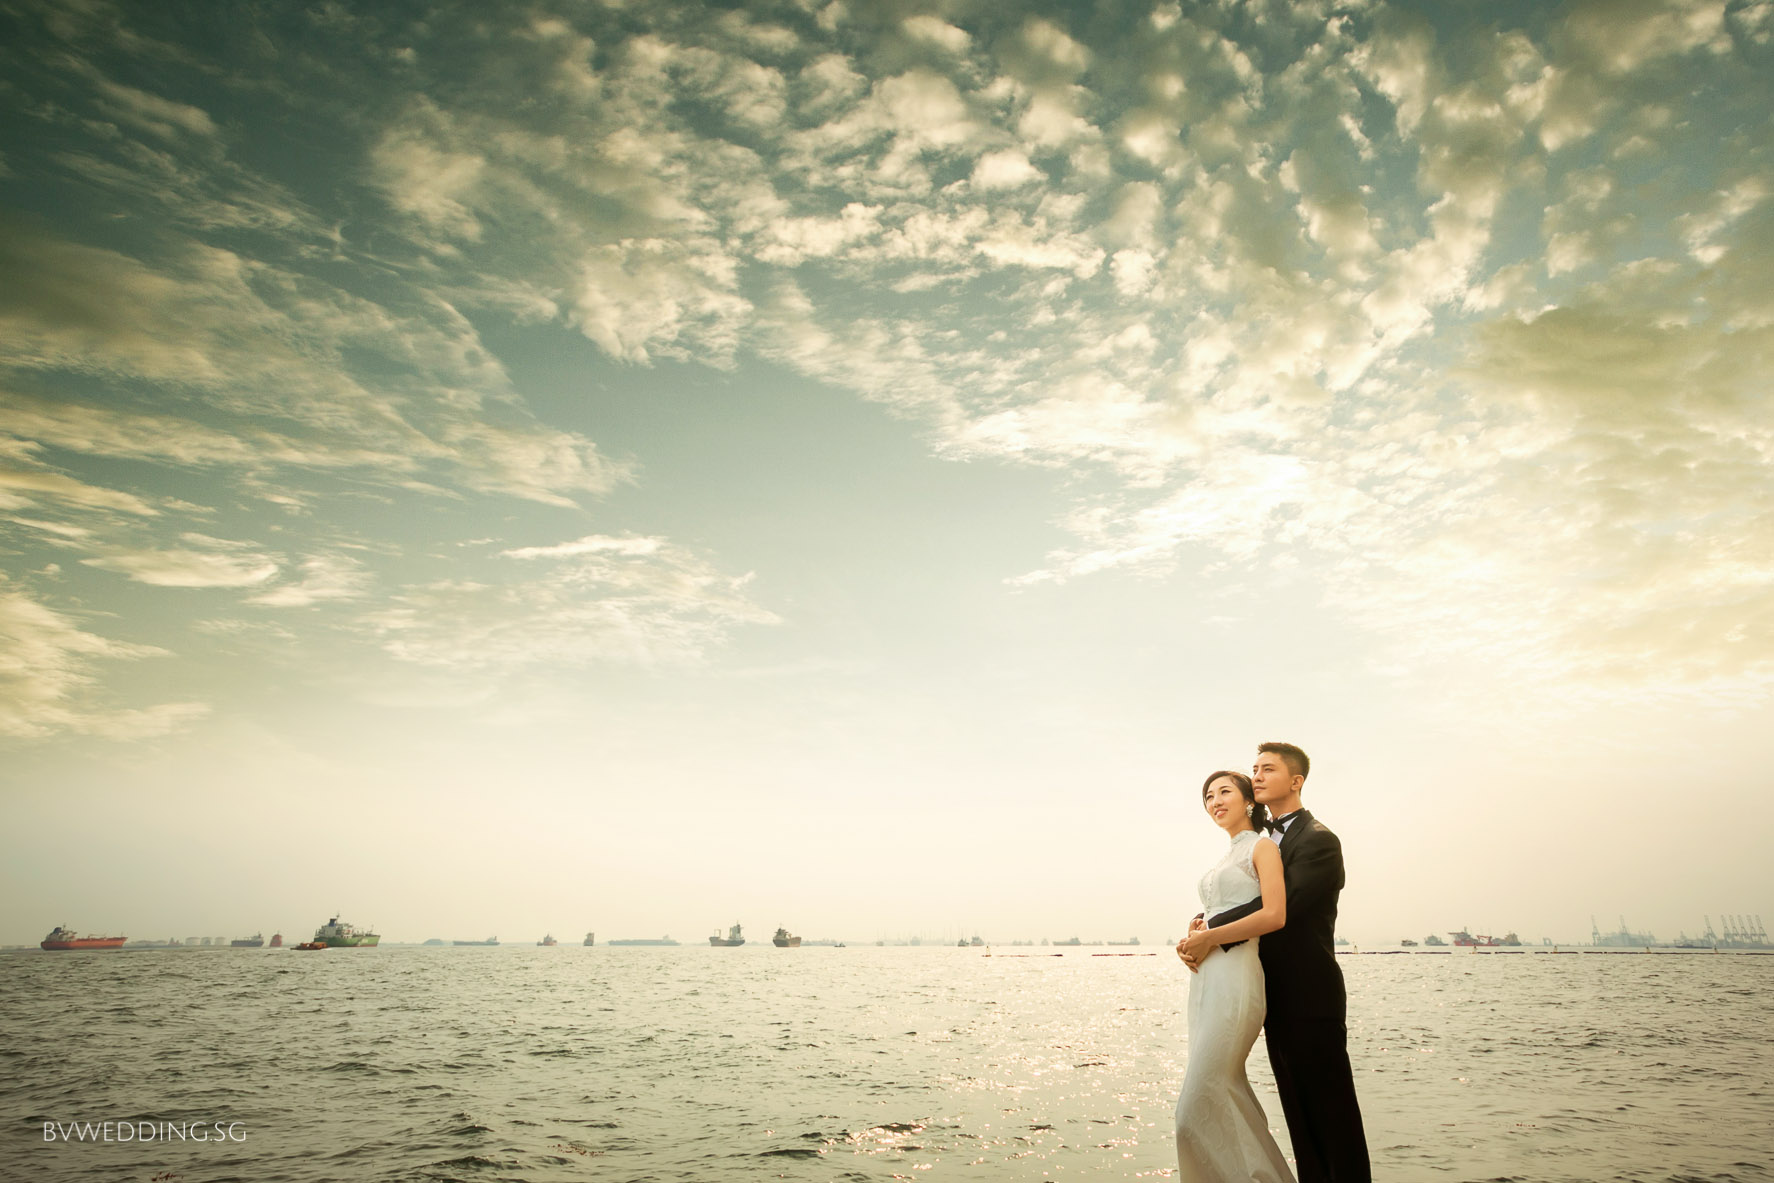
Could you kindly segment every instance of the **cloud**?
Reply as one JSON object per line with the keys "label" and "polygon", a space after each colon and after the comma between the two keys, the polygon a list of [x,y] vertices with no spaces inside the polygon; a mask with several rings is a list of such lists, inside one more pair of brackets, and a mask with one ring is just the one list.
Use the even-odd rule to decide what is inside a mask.
{"label": "cloud", "polygon": [[750,576],[730,577],[684,549],[659,538],[590,536],[569,543],[510,549],[502,554],[527,564],[548,563],[545,573],[510,577],[498,582],[451,580],[407,588],[391,597],[390,606],[363,617],[362,625],[393,657],[423,665],[467,671],[611,664],[651,665],[696,663],[741,625],[774,624],[778,618],[746,595]]}
{"label": "cloud", "polygon": [[188,463],[352,469],[361,477],[420,487],[429,473],[479,490],[568,505],[575,495],[604,493],[625,477],[625,466],[607,461],[585,437],[527,422],[503,370],[459,311],[433,297],[418,296],[402,311],[225,250],[184,242],[156,267],[118,252],[74,244],[0,220],[0,256],[12,280],[0,297],[0,364],[12,367],[15,385],[54,374],[107,384],[126,380],[206,402],[204,423],[118,406],[11,397],[23,416],[6,424],[12,432],[42,431],[42,441],[99,454],[148,456]]}
{"label": "cloud", "polygon": [[973,183],[983,189],[1014,189],[1041,179],[1043,174],[1031,164],[1026,155],[1014,148],[987,153],[981,156],[975,166],[972,176]]}
{"label": "cloud", "polygon": [[967,32],[930,14],[918,14],[907,18],[902,23],[902,27],[908,36],[938,47],[952,54],[963,54],[967,52],[973,40]]}
{"label": "cloud", "polygon": [[214,137],[218,129],[208,113],[197,107],[172,101],[139,89],[123,85],[101,77],[96,79],[102,108],[129,124],[163,137],[172,138],[182,134],[206,138]]}
{"label": "cloud", "polygon": [[643,537],[617,537],[591,535],[574,541],[552,545],[516,548],[500,552],[503,556],[522,559],[559,558],[601,554],[610,554],[634,557],[650,556],[658,553],[665,544],[660,539]]}
{"label": "cloud", "polygon": [[207,713],[206,705],[191,702],[167,703],[140,709],[103,708],[91,702],[98,679],[94,669],[101,662],[163,656],[165,651],[154,647],[111,640],[83,630],[68,617],[49,608],[24,591],[0,581],[0,733],[34,740],[64,733],[88,734],[117,739],[135,739],[164,733],[183,726]]}
{"label": "cloud", "polygon": [[1082,72],[1090,63],[1092,55],[1088,49],[1049,21],[1037,18],[1028,21],[1021,34],[1027,46],[1060,70],[1074,74]]}
{"label": "cloud", "polygon": [[299,580],[278,584],[247,598],[248,603],[275,608],[308,607],[327,602],[356,599],[365,595],[369,579],[360,562],[343,555],[311,556],[301,562]]}
{"label": "cloud", "polygon": [[441,149],[431,138],[409,125],[392,126],[370,151],[374,179],[396,209],[415,217],[430,230],[448,236],[474,241],[481,239],[482,226],[466,201],[486,170],[487,163],[481,156]]}
{"label": "cloud", "polygon": [[276,561],[262,554],[231,554],[183,549],[160,550],[148,549],[120,550],[80,561],[85,565],[125,575],[134,581],[155,586],[177,588],[236,588],[257,586],[274,577],[280,569]]}
{"label": "cloud", "polygon": [[711,241],[631,240],[588,254],[582,263],[582,276],[574,306],[574,323],[592,340],[617,359],[645,364],[655,355],[686,358],[692,345],[700,346],[708,361],[729,365],[738,343],[738,329],[750,311],[750,303],[735,291],[736,263]]}
{"label": "cloud", "polygon": [[88,510],[117,512],[139,516],[154,516],[157,511],[139,498],[126,492],[94,486],[60,473],[0,468],[0,508],[17,509],[45,500]]}

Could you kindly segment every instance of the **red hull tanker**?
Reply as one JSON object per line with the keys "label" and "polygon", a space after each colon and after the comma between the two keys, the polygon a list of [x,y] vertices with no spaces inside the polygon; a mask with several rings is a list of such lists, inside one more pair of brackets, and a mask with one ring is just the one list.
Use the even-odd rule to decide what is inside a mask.
{"label": "red hull tanker", "polygon": [[78,936],[71,930],[58,926],[40,942],[43,950],[96,950],[121,948],[127,938],[123,936],[110,937]]}

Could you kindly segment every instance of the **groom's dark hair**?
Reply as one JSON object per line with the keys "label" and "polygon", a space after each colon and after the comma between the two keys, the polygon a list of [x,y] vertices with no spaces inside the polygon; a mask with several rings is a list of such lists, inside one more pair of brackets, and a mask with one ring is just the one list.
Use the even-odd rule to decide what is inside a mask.
{"label": "groom's dark hair", "polygon": [[1266,742],[1258,745],[1258,754],[1267,753],[1280,756],[1287,764],[1291,772],[1304,778],[1309,776],[1310,760],[1306,753],[1296,745],[1280,742]]}

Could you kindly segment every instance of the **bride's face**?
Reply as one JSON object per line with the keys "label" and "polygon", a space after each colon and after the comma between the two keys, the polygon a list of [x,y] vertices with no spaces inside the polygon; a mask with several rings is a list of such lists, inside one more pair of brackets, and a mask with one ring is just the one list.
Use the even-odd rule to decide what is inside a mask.
{"label": "bride's face", "polygon": [[1237,784],[1229,777],[1219,777],[1210,783],[1205,790],[1203,800],[1205,810],[1217,825],[1231,833],[1249,827],[1249,816],[1246,810],[1247,804]]}

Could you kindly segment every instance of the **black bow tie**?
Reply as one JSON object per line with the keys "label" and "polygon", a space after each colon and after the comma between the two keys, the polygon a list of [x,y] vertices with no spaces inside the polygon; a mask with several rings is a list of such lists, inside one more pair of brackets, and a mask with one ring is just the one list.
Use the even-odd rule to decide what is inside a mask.
{"label": "black bow tie", "polygon": [[1303,811],[1297,810],[1282,817],[1274,819],[1273,823],[1276,828],[1281,829],[1285,832],[1286,827]]}

